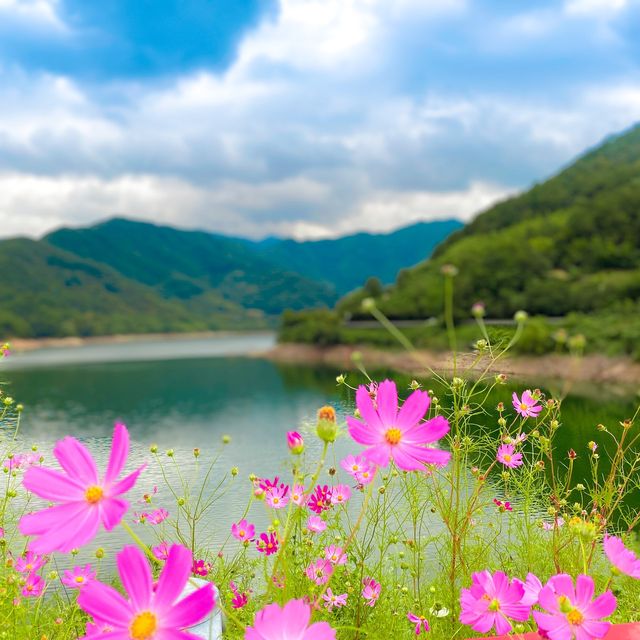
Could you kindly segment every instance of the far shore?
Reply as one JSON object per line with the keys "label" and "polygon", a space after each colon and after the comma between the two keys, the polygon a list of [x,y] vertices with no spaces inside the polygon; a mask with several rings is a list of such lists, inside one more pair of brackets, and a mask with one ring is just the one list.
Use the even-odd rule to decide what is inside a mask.
{"label": "far shore", "polygon": [[[502,373],[511,378],[524,380],[528,382],[558,380],[568,385],[588,383],[614,385],[628,393],[634,393],[640,385],[640,363],[626,357],[610,357],[602,355],[590,354],[580,358],[574,358],[568,355],[548,354],[550,355],[506,357],[488,368],[492,374]],[[424,376],[431,371],[451,375],[453,371],[453,361],[451,353],[422,350],[411,352],[395,350],[382,350],[367,346],[351,346],[341,345],[324,347],[302,344],[282,343],[261,356],[276,362],[293,364],[326,365],[344,372],[358,368],[354,359],[361,361],[367,369],[388,369],[414,376]],[[474,356],[469,353],[458,357],[458,372],[467,369],[473,364]],[[472,377],[477,376],[490,364],[483,359],[468,372]]]}
{"label": "far shore", "polygon": [[257,329],[237,331],[227,330],[196,332],[170,333],[122,334],[100,336],[82,337],[77,336],[37,338],[15,338],[6,340],[11,346],[11,351],[22,352],[46,348],[71,348],[91,345],[120,344],[134,342],[144,342],[216,338],[223,338],[227,336],[270,334],[274,331]]}

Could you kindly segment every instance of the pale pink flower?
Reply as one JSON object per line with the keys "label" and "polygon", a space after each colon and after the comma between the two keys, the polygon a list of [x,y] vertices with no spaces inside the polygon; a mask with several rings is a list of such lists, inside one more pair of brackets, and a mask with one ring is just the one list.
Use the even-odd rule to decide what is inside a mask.
{"label": "pale pink flower", "polygon": [[91,564],[87,564],[83,567],[79,566],[74,567],[73,570],[66,570],[62,579],[61,580],[62,584],[72,589],[79,589],[83,587],[88,583],[96,579],[96,572],[92,570]]}
{"label": "pale pink flower", "polygon": [[305,571],[307,577],[318,585],[326,584],[333,572],[333,565],[328,560],[322,559],[318,559],[308,566]]}
{"label": "pale pink flower", "polygon": [[348,594],[346,593],[339,595],[333,593],[330,586],[323,595],[322,598],[325,602],[325,606],[330,613],[334,607],[340,608],[346,605],[347,598]]}
{"label": "pale pink flower", "polygon": [[374,480],[375,474],[375,466],[371,465],[370,469],[366,469],[361,472],[357,473],[355,477],[356,480],[360,486],[364,486],[370,484]]}
{"label": "pale pink flower", "polygon": [[44,579],[39,575],[35,573],[32,573],[27,576],[25,583],[20,591],[24,597],[39,597],[43,592],[45,585]]}
{"label": "pale pink flower", "polygon": [[513,392],[512,397],[513,406],[518,414],[524,418],[533,417],[537,417],[543,408],[532,395],[531,390],[527,390],[522,393],[522,395],[520,399],[515,391]]}
{"label": "pale pink flower", "polygon": [[366,604],[371,607],[375,605],[380,595],[381,591],[381,585],[376,580],[371,577],[365,577],[363,580],[363,586],[362,597],[366,600]]}
{"label": "pale pink flower", "polygon": [[531,607],[537,604],[540,591],[543,587],[542,583],[536,575],[530,572],[527,576],[526,580],[523,584],[524,594],[521,600],[521,603]]}
{"label": "pale pink flower", "polygon": [[327,528],[327,523],[318,516],[310,516],[307,521],[307,529],[313,533],[319,533],[323,531]]}
{"label": "pale pink flower", "polygon": [[521,602],[524,595],[524,584],[518,580],[511,582],[503,572],[497,571],[493,574],[486,570],[472,574],[472,586],[468,589],[462,589],[460,601],[461,605],[460,622],[471,627],[474,631],[485,633],[494,628],[499,635],[507,634],[512,628],[511,620],[524,621],[530,617],[530,607]]}
{"label": "pale pink flower", "polygon": [[294,485],[291,492],[291,501],[295,504],[299,506],[303,506],[306,502],[308,498],[305,494],[304,486],[300,485]]}
{"label": "pale pink flower", "polygon": [[15,570],[21,573],[31,573],[37,571],[48,562],[48,558],[32,552],[28,551],[24,556],[20,556],[16,561],[14,566]]}
{"label": "pale pink flower", "polygon": [[371,470],[372,465],[364,456],[360,455],[355,456],[349,455],[339,463],[344,470],[355,478],[356,478],[357,474],[361,473],[366,470]]}
{"label": "pale pink flower", "polygon": [[[276,603],[268,605],[256,614],[253,626],[247,628],[244,636],[245,640],[335,640],[337,632],[326,622],[317,622],[309,625],[311,617],[311,607],[302,600],[291,600],[282,607]],[[287,635],[283,635],[285,631]]]}
{"label": "pale pink flower", "polygon": [[392,459],[398,468],[409,471],[423,470],[426,464],[446,465],[450,458],[450,452],[424,446],[436,442],[449,432],[449,426],[447,421],[442,415],[423,422],[423,418],[428,410],[431,401],[428,393],[420,390],[413,391],[399,410],[396,384],[392,381],[386,379],[377,386],[377,406],[374,405],[367,389],[361,385],[356,392],[356,404],[362,420],[349,416],[347,422],[350,435],[357,442],[367,447],[363,453],[368,460],[382,467],[386,467]]}
{"label": "pale pink flower", "polygon": [[548,531],[553,531],[554,529],[562,527],[564,524],[564,519],[561,517],[557,517],[552,523],[544,522],[543,521],[542,526],[543,530]]}
{"label": "pale pink flower", "polygon": [[288,493],[289,489],[288,485],[283,487],[272,487],[267,490],[266,489],[265,498],[266,503],[271,507],[275,509],[285,508],[289,501]]}
{"label": "pale pink flower", "polygon": [[573,578],[566,574],[559,574],[551,578],[539,594],[538,605],[548,612],[534,611],[533,616],[540,630],[551,640],[591,640],[605,637],[612,624],[601,619],[611,615],[616,607],[616,599],[609,590],[594,599],[594,583],[592,577],[585,575],[578,575],[574,588]]}
{"label": "pale pink flower", "polygon": [[81,589],[77,601],[80,608],[97,620],[105,622],[113,627],[112,637],[116,640],[122,639],[151,640],[166,638],[185,640],[196,640],[196,636],[186,630],[205,619],[215,606],[214,586],[209,583],[183,598],[179,599],[191,574],[192,554],[188,549],[179,545],[173,545],[155,587],[151,570],[143,553],[137,547],[127,546],[117,555],[117,565],[121,581],[127,593],[127,599],[112,587],[98,581],[92,581]]}
{"label": "pale pink flower", "polygon": [[429,624],[425,616],[418,616],[410,612],[407,615],[408,620],[413,624],[415,624],[415,634],[419,636],[423,629],[425,634],[430,630]]}
{"label": "pale pink flower", "polygon": [[350,499],[351,495],[351,491],[348,485],[341,484],[334,487],[331,491],[331,500],[332,504],[336,505],[340,504],[344,504]]}
{"label": "pale pink flower", "polygon": [[607,557],[616,570],[637,579],[640,579],[640,560],[634,552],[626,548],[623,542],[620,538],[614,536],[604,535],[603,547]]}
{"label": "pale pink flower", "polygon": [[255,536],[255,526],[251,524],[245,519],[244,519],[239,522],[232,525],[231,530],[232,535],[238,540],[242,542],[249,542],[253,540]]}
{"label": "pale pink flower", "polygon": [[496,457],[498,461],[508,468],[517,468],[523,464],[521,452],[515,453],[515,448],[513,445],[503,444],[498,448]]}
{"label": "pale pink flower", "polygon": [[95,537],[101,524],[109,531],[119,524],[129,507],[128,502],[118,497],[132,489],[145,464],[120,481],[116,480],[126,464],[129,448],[129,435],[124,424],[115,424],[111,453],[105,475],[100,480],[94,460],[86,447],[74,438],[68,436],[55,445],[54,454],[64,472],[35,466],[26,471],[23,482],[27,490],[56,505],[22,517],[19,524],[19,531],[26,536],[38,536],[29,542],[29,549],[37,553],[48,553],[57,551],[65,553],[85,545]]}
{"label": "pale pink flower", "polygon": [[325,548],[325,559],[330,562],[334,565],[344,565],[347,561],[347,555],[343,552],[342,548],[335,545],[331,545]]}
{"label": "pale pink flower", "polygon": [[163,522],[167,519],[169,515],[168,511],[162,508],[160,508],[155,510],[149,514],[146,514],[148,522],[153,525],[157,525]]}

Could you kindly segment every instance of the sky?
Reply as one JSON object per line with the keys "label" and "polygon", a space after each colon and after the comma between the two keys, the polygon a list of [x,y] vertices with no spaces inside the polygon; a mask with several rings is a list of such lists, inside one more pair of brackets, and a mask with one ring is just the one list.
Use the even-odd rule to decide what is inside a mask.
{"label": "sky", "polygon": [[38,236],[62,225],[82,226],[117,215],[253,238],[274,235],[301,238],[333,237],[361,230],[388,231],[417,221],[453,217],[469,220],[482,209],[553,174],[590,146],[640,120],[640,0],[100,0],[0,0],[0,236]]}

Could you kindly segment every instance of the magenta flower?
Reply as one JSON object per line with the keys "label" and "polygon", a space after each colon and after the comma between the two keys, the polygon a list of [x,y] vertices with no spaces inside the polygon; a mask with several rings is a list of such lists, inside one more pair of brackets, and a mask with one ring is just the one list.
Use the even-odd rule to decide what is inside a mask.
{"label": "magenta flower", "polygon": [[28,551],[24,556],[20,556],[16,561],[14,566],[15,570],[21,573],[29,573],[36,572],[48,562],[48,558],[45,556],[41,556],[35,553]]}
{"label": "magenta flower", "polygon": [[295,504],[299,506],[303,506],[306,502],[308,497],[305,495],[305,491],[304,486],[300,485],[294,485],[291,492],[291,501]]}
{"label": "magenta flower", "polygon": [[162,541],[159,545],[153,547],[152,550],[153,555],[159,560],[166,561],[168,557],[170,548],[167,542]]}
{"label": "magenta flower", "polygon": [[330,613],[334,607],[339,608],[346,606],[346,604],[348,593],[337,595],[333,593],[330,587],[326,589],[326,592],[322,595],[322,599],[326,602],[325,606]]}
{"label": "magenta flower", "polygon": [[43,592],[45,585],[44,579],[39,575],[35,573],[32,573],[27,576],[25,583],[20,591],[24,597],[39,597]]}
{"label": "magenta flower", "polygon": [[282,607],[276,603],[268,605],[256,614],[253,625],[247,628],[244,636],[245,640],[295,640],[335,640],[337,632],[326,622],[317,622],[310,625],[311,611],[310,605],[301,600],[291,600]]}
{"label": "magenta flower", "polygon": [[194,560],[192,566],[192,573],[197,576],[204,577],[208,575],[211,569],[211,564],[206,562],[203,560]]}
{"label": "magenta flower", "polygon": [[418,616],[410,612],[407,615],[408,620],[413,624],[415,624],[415,634],[420,636],[421,630],[424,630],[425,634],[431,629],[427,620],[424,616]]}
{"label": "magenta flower", "polygon": [[302,437],[297,431],[291,431],[287,433],[287,444],[289,449],[294,455],[298,455],[302,453],[304,449],[304,441]]}
{"label": "magenta flower", "polygon": [[523,584],[524,594],[521,600],[521,603],[531,607],[538,603],[539,594],[543,587],[542,583],[536,575],[532,573],[528,573],[526,580]]}
{"label": "magenta flower", "polygon": [[510,619],[518,621],[526,621],[530,615],[530,607],[521,602],[524,595],[524,584],[518,580],[510,582],[508,577],[501,571],[497,571],[492,575],[488,570],[472,574],[472,586],[468,589],[462,589],[460,601],[461,605],[460,622],[471,627],[474,631],[485,633],[495,627],[497,634],[502,635],[508,633],[513,628]]}
{"label": "magenta flower", "polygon": [[110,456],[105,475],[100,480],[94,460],[86,447],[74,438],[68,436],[55,445],[54,454],[64,472],[40,467],[31,467],[26,471],[23,481],[25,487],[38,496],[57,505],[22,517],[19,524],[19,531],[26,536],[39,536],[29,542],[29,549],[37,553],[67,552],[85,545],[94,538],[102,524],[108,532],[120,523],[129,506],[128,502],[118,497],[132,489],[145,464],[118,482],[117,478],[126,464],[129,448],[129,435],[124,424],[115,424]]}
{"label": "magenta flower", "polygon": [[265,502],[271,507],[275,509],[285,508],[289,501],[288,495],[289,488],[288,486],[280,487],[272,487],[267,490],[265,494]]}
{"label": "magenta flower", "polygon": [[240,592],[232,580],[230,583],[230,588],[233,593],[233,597],[231,601],[233,609],[240,609],[244,607],[248,602],[249,592]]}
{"label": "magenta flower", "polygon": [[421,422],[430,405],[430,398],[427,392],[416,390],[407,399],[399,410],[396,384],[389,380],[385,380],[377,386],[377,406],[375,406],[366,387],[361,385],[356,392],[356,404],[363,421],[347,416],[349,433],[355,441],[367,447],[363,453],[368,460],[382,467],[386,467],[392,459],[398,468],[409,471],[424,469],[425,464],[446,465],[450,457],[450,452],[424,446],[437,441],[449,432],[448,420],[440,416]]}
{"label": "magenta flower", "polygon": [[178,600],[190,576],[192,564],[192,553],[181,545],[172,545],[169,556],[160,574],[157,584],[154,589],[152,573],[143,553],[137,547],[127,546],[117,555],[118,572],[128,595],[128,600],[112,587],[97,581],[90,582],[81,590],[77,600],[79,607],[98,621],[105,622],[113,628],[113,632],[107,636],[116,640],[163,640],[167,639],[197,640],[196,636],[185,630],[205,619],[215,606],[213,585],[209,583],[182,599]]}
{"label": "magenta flower", "polygon": [[94,619],[94,622],[86,622],[86,638],[92,638],[90,639],[98,638],[102,638],[104,634],[112,633],[114,630],[113,626],[105,622]]}
{"label": "magenta flower", "polygon": [[231,530],[232,535],[238,540],[242,542],[249,542],[253,540],[255,536],[255,527],[252,523],[251,525],[245,518],[239,522],[232,525]]}
{"label": "magenta flower", "polygon": [[268,534],[266,533],[262,533],[256,543],[257,550],[261,553],[263,553],[268,556],[277,553],[279,544],[275,533]]}
{"label": "magenta flower", "polygon": [[517,468],[523,464],[521,453],[515,453],[515,447],[512,445],[503,444],[498,448],[496,457],[498,461],[508,468]]}
{"label": "magenta flower", "polygon": [[365,577],[363,580],[363,586],[362,597],[367,601],[366,604],[371,607],[375,605],[380,595],[381,591],[381,585],[376,580],[371,577]]}
{"label": "magenta flower", "polygon": [[317,516],[310,516],[307,521],[307,529],[313,533],[320,533],[326,529],[327,525],[321,517]]}
{"label": "magenta flower", "polygon": [[331,545],[325,548],[325,559],[329,561],[332,565],[344,565],[347,561],[347,557],[346,553],[344,553],[342,548],[335,545]]}
{"label": "magenta flower", "polygon": [[333,572],[333,565],[327,559],[318,559],[307,567],[305,571],[307,577],[318,585],[326,584]]}
{"label": "magenta flower", "polygon": [[73,570],[66,570],[61,581],[66,587],[73,589],[79,589],[92,581],[96,579],[96,572],[92,570],[91,564],[87,564],[83,567],[79,566],[74,567]]}
{"label": "magenta flower", "polygon": [[335,505],[344,504],[350,499],[351,495],[351,491],[348,485],[341,484],[334,487],[331,491],[331,502]]}
{"label": "magenta flower", "polygon": [[157,525],[163,522],[169,517],[168,511],[162,508],[159,508],[148,514],[145,514],[150,524]]}
{"label": "magenta flower", "polygon": [[620,538],[613,536],[605,535],[603,542],[604,551],[607,557],[616,570],[637,579],[640,579],[640,561],[634,552],[626,548],[624,544]]}
{"label": "magenta flower", "polygon": [[516,393],[517,392],[513,392],[512,399],[514,408],[519,415],[524,418],[532,417],[536,418],[542,409],[542,407],[532,395],[530,390],[526,390],[522,394],[520,399]]}
{"label": "magenta flower", "polygon": [[545,633],[550,640],[590,640],[604,638],[612,624],[601,619],[611,615],[616,607],[616,599],[609,590],[594,599],[594,583],[592,577],[585,575],[578,575],[574,588],[573,579],[568,574],[559,574],[552,577],[539,593],[538,604],[549,613],[533,611],[534,618],[540,630]]}
{"label": "magenta flower", "polygon": [[307,501],[307,504],[312,511],[319,514],[326,510],[330,509],[332,505],[331,496],[332,496],[332,492],[328,485],[322,486],[318,485],[313,493]]}

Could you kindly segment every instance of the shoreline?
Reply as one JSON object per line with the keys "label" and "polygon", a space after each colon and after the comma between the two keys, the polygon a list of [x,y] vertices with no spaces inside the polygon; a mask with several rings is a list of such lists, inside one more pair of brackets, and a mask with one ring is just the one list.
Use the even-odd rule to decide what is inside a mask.
{"label": "shoreline", "polygon": [[7,340],[11,347],[11,351],[18,353],[50,348],[74,348],[94,345],[117,344],[124,344],[134,342],[172,341],[201,339],[206,338],[222,338],[231,336],[274,334],[272,330],[265,329],[260,330],[223,330],[196,332],[181,332],[130,334],[122,334],[82,337],[77,336],[42,338],[15,338]]}
{"label": "shoreline", "polygon": [[[423,376],[430,370],[451,375],[454,369],[451,353],[420,350],[414,352],[382,350],[367,346],[338,345],[327,347],[282,342],[261,356],[277,363],[290,364],[325,365],[344,371],[357,370],[353,357],[354,353],[367,368],[388,368],[408,375]],[[525,357],[521,356],[506,357],[489,368],[492,374],[502,373],[511,378],[543,382],[556,379],[564,383],[616,385],[634,393],[640,385],[640,364],[627,357],[612,357],[594,354],[588,354],[578,359],[568,355],[550,354],[549,355]],[[475,358],[472,354],[463,354],[458,357],[458,369],[465,369],[471,366]],[[490,364],[483,358],[469,373],[478,374]]]}

